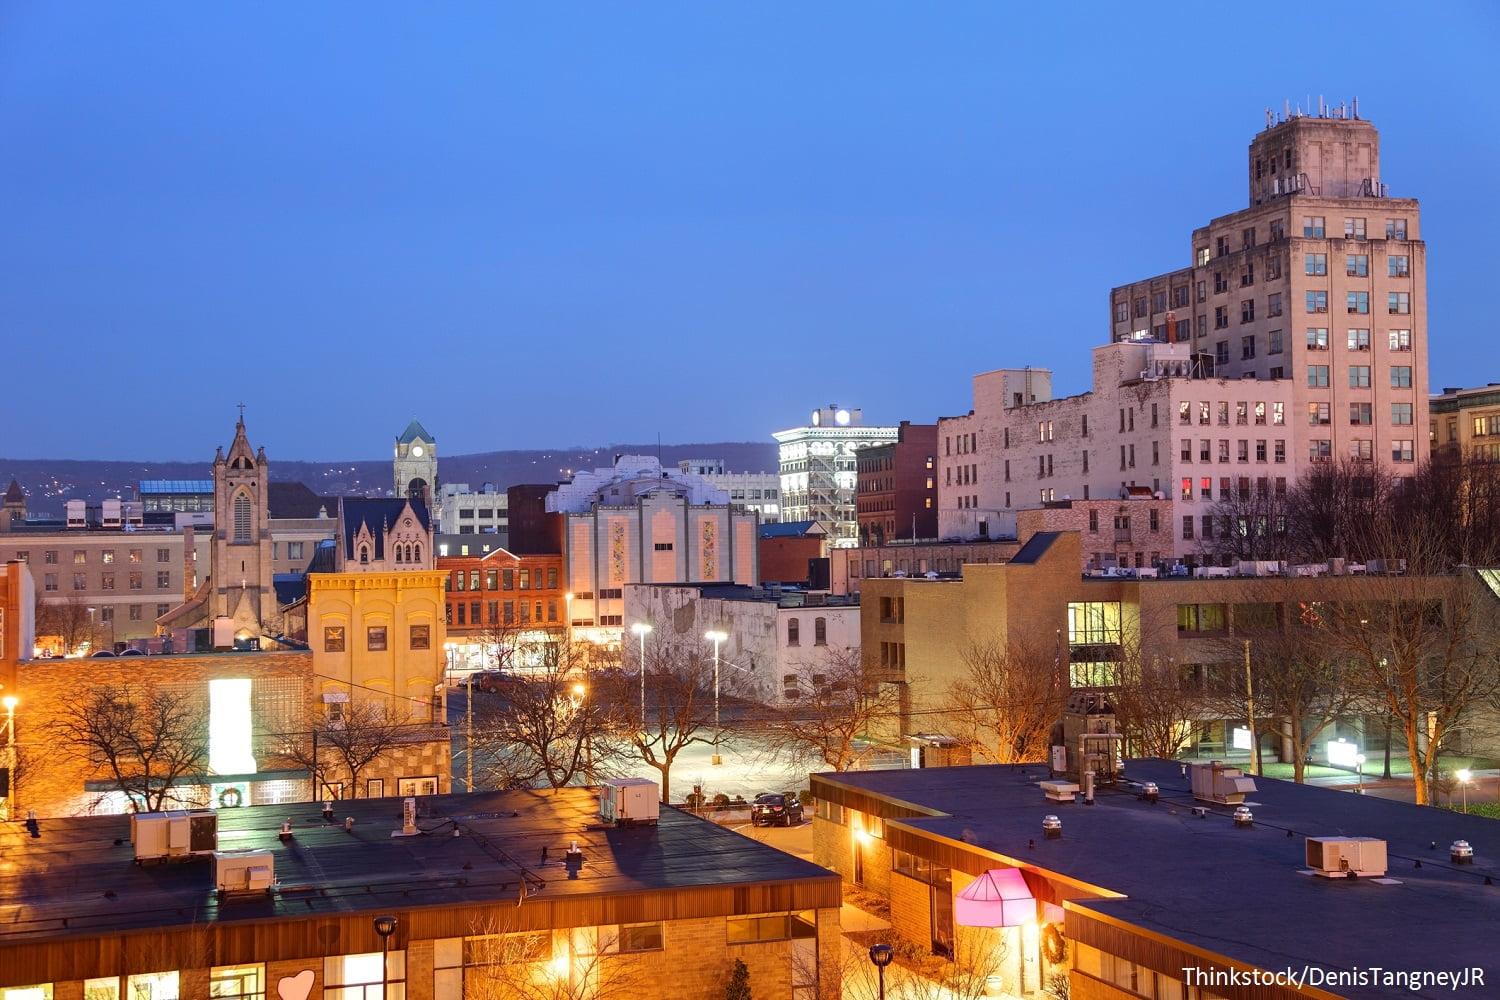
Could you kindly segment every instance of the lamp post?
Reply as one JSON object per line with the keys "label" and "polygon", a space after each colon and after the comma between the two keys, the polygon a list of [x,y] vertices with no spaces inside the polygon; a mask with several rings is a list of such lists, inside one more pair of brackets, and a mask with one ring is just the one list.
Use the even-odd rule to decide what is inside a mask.
{"label": "lamp post", "polygon": [[474,792],[473,777],[473,731],[474,707],[472,698],[473,692],[473,670],[467,674],[465,683],[466,695],[465,744],[465,772],[466,790],[470,793]]}
{"label": "lamp post", "polygon": [[3,818],[9,820],[12,815],[12,803],[16,761],[15,740],[15,709],[19,700],[13,695],[6,695],[2,701],[6,712],[6,748],[5,763],[7,771],[6,793],[3,803]]}
{"label": "lamp post", "polygon": [[714,750],[711,760],[712,765],[718,765],[722,763],[720,752],[721,725],[720,718],[720,654],[721,644],[729,639],[726,632],[719,630],[710,630],[705,633],[705,639],[713,643],[714,676]]}
{"label": "lamp post", "polygon": [[1355,760],[1357,768],[1358,780],[1358,784],[1357,793],[1363,795],[1363,765],[1366,760],[1366,756],[1362,753],[1356,755]]}
{"label": "lamp post", "polygon": [[884,943],[878,943],[871,946],[868,953],[871,962],[877,968],[880,1000],[885,1000],[885,989],[884,976],[885,968],[893,961],[894,951],[891,945]]}
{"label": "lamp post", "polygon": [[382,985],[381,1000],[388,1000],[388,958],[390,938],[397,929],[398,921],[394,915],[380,915],[373,919],[374,929],[381,939],[382,949]]}
{"label": "lamp post", "polygon": [[571,611],[571,605],[575,595],[570,591],[565,593],[564,597],[565,601],[565,615],[567,620],[566,629],[566,637],[569,644],[573,642],[574,635],[573,628],[573,617]]}
{"label": "lamp post", "polygon": [[1472,778],[1472,772],[1468,769],[1460,769],[1455,774],[1462,790],[1463,813],[1467,814],[1467,788],[1469,783]]}
{"label": "lamp post", "polygon": [[644,740],[646,709],[646,681],[645,646],[646,636],[654,630],[650,624],[643,622],[634,622],[630,628],[631,632],[636,635],[639,641],[639,656],[638,660],[640,707],[640,722]]}

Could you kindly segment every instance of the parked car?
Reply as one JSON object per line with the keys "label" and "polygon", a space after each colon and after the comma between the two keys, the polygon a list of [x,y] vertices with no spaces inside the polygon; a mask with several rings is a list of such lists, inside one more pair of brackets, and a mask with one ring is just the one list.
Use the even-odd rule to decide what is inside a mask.
{"label": "parked car", "polygon": [[762,793],[757,795],[751,807],[751,815],[752,825],[759,826],[781,825],[788,826],[800,824],[803,818],[802,805],[795,793]]}
{"label": "parked car", "polygon": [[514,683],[516,679],[512,674],[498,670],[482,670],[474,673],[471,677],[471,682],[474,688],[483,692],[496,693],[502,691],[509,685]]}

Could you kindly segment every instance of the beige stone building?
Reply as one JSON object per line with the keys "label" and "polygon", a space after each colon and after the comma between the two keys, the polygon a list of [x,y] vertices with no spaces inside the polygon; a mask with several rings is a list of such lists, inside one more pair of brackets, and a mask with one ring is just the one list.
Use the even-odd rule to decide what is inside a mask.
{"label": "beige stone building", "polygon": [[1387,465],[1396,475],[1408,475],[1428,454],[1426,251],[1417,199],[1390,197],[1381,173],[1379,133],[1374,125],[1347,112],[1274,120],[1250,142],[1246,164],[1249,206],[1212,220],[1192,233],[1190,266],[1114,288],[1110,295],[1110,327],[1116,343],[1152,339],[1186,344],[1222,378],[1286,379],[1291,385],[1291,449],[1298,458],[1315,462],[1347,458]]}
{"label": "beige stone building", "polygon": [[1493,384],[1472,388],[1444,388],[1443,393],[1432,396],[1430,402],[1430,438],[1433,457],[1448,460],[1464,457],[1500,463],[1500,384]]}
{"label": "beige stone building", "polygon": [[[1196,560],[1213,505],[1236,494],[1286,492],[1302,465],[1295,446],[1292,386],[1286,378],[1211,378],[1186,344],[1141,340],[1106,345],[1093,350],[1093,391],[1056,400],[1050,397],[1050,373],[1034,370],[1000,370],[974,376],[974,407],[968,414],[939,420],[940,534],[945,538],[1016,538],[1018,511],[1066,501],[1117,500],[1143,494],[1172,502],[1170,533],[1158,533],[1155,547],[1140,548],[1145,566],[1175,559]],[[1106,549],[1095,549],[1103,566]]]}

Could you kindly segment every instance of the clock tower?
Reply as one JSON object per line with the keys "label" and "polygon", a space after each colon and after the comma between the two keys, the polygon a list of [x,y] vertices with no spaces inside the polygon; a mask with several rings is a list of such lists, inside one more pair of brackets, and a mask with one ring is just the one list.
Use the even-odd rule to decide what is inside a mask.
{"label": "clock tower", "polygon": [[393,466],[394,478],[394,495],[400,498],[422,500],[429,509],[435,509],[438,496],[436,441],[414,418],[395,442]]}

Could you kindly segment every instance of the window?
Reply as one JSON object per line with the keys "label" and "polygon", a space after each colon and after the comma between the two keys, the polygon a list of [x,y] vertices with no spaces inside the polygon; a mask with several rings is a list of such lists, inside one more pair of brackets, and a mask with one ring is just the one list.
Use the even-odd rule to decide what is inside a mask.
{"label": "window", "polygon": [[138,591],[143,589],[143,574],[139,571],[133,571],[128,574],[128,588],[133,591]]}
{"label": "window", "polygon": [[1410,330],[1403,329],[1399,330],[1394,329],[1389,331],[1389,350],[1394,351],[1410,352],[1411,348],[1411,343]]}
{"label": "window", "polygon": [[85,980],[83,984],[83,1000],[121,1000],[119,977],[108,977]]}
{"label": "window", "polygon": [[1369,272],[1369,256],[1365,254],[1351,254],[1346,256],[1346,276],[1359,277],[1367,277]]}
{"label": "window", "polygon": [[1258,439],[1256,442],[1256,462],[1263,463],[1267,461],[1267,443],[1265,439]]}
{"label": "window", "polygon": [[1404,240],[1407,239],[1407,229],[1406,220],[1402,219],[1386,219],[1386,239]]}
{"label": "window", "polygon": [[1325,365],[1310,365],[1307,370],[1308,374],[1307,383],[1309,387],[1329,387],[1329,366]]}
{"label": "window", "polygon": [[[0,1000],[53,1000],[53,988],[51,984],[41,984],[33,986],[9,987],[0,988]],[[117,991],[114,996],[118,996]]]}
{"label": "window", "polygon": [[1410,314],[1410,293],[1404,292],[1389,292],[1388,297],[1388,314]]}
{"label": "window", "polygon": [[211,969],[209,983],[209,997],[214,998],[226,998],[226,1000],[264,1000],[266,994],[264,964],[246,965],[247,966],[217,967]]}
{"label": "window", "polygon": [[113,591],[115,588],[115,574],[110,572],[101,573],[100,582],[101,590],[108,591]]}
{"label": "window", "polygon": [[128,560],[131,564],[140,564],[143,560],[143,549],[134,548],[128,550],[127,554]]}
{"label": "window", "polygon": [[1304,264],[1304,274],[1310,276],[1323,276],[1327,274],[1327,255],[1320,253],[1310,253],[1305,255]]}
{"label": "window", "polygon": [[87,589],[87,578],[85,573],[80,572],[73,574],[73,590],[78,591],[82,591]]}
{"label": "window", "polygon": [[1121,606],[1119,602],[1073,602],[1068,605],[1068,634],[1070,646],[1118,645],[1121,641]]}
{"label": "window", "polygon": [[[290,541],[286,543],[287,547],[287,559],[301,560],[304,556],[304,543],[300,541]],[[159,556],[167,551],[165,550],[159,550]],[[168,561],[165,559],[159,559],[159,561]]]}
{"label": "window", "polygon": [[367,626],[367,651],[383,651],[387,649],[387,628],[383,626]]}
{"label": "window", "polygon": [[1215,346],[1215,360],[1217,365],[1223,366],[1228,364],[1229,358],[1229,346],[1227,341],[1218,341]]}
{"label": "window", "polygon": [[787,619],[787,645],[794,647],[800,645],[800,620],[794,616]]}
{"label": "window", "polygon": [[1409,257],[1404,255],[1392,255],[1387,258],[1388,268],[1388,276],[1405,278],[1409,276]]}
{"label": "window", "polygon": [[1366,219],[1362,217],[1346,217],[1344,220],[1344,228],[1345,238],[1350,238],[1360,240],[1366,239]]}
{"label": "window", "polygon": [[1373,461],[1373,441],[1366,439],[1353,439],[1350,443],[1350,460],[1358,462],[1368,462]]}
{"label": "window", "polygon": [[1316,216],[1308,216],[1303,218],[1303,236],[1307,238],[1325,238],[1325,218]]}
{"label": "window", "polygon": [[1306,304],[1306,312],[1310,314],[1328,313],[1328,291],[1307,291],[1305,296]]}
{"label": "window", "polygon": [[1330,404],[1326,402],[1313,402],[1308,404],[1309,426],[1331,425]]}
{"label": "window", "polygon": [[1242,336],[1242,360],[1249,360],[1256,358],[1256,338],[1252,335]]}
{"label": "window", "polygon": [[799,913],[727,918],[727,943],[731,945],[808,938],[815,938],[817,932],[816,911],[808,910]]}
{"label": "window", "polygon": [[1268,295],[1267,312],[1267,317],[1276,317],[1282,315],[1282,293],[1273,293]]}
{"label": "window", "polygon": [[1331,461],[1332,455],[1331,441],[1324,439],[1314,439],[1309,442],[1309,461],[1316,463],[1325,463]]}
{"label": "window", "polygon": [[44,575],[44,590],[49,592],[58,590],[57,574],[53,573],[48,573]]}
{"label": "window", "polygon": [[[654,551],[663,552],[673,551],[673,542],[658,542],[653,545]],[[523,578],[525,572],[523,570]]]}
{"label": "window", "polygon": [[1240,278],[1240,287],[1248,287],[1254,285],[1254,266],[1252,262],[1247,262],[1241,271]]}
{"label": "window", "polygon": [[1361,291],[1351,291],[1346,294],[1346,305],[1348,314],[1369,314],[1369,293]]}
{"label": "window", "polygon": [[1373,424],[1372,409],[1372,404],[1367,402],[1355,402],[1349,404],[1350,424],[1357,426],[1367,426]]}
{"label": "window", "polygon": [[1413,404],[1409,403],[1391,403],[1392,416],[1391,421],[1393,425],[1411,425],[1413,422]]}
{"label": "window", "polygon": [[175,971],[132,975],[127,978],[126,995],[130,1000],[179,1000],[179,974]]}
{"label": "window", "polygon": [[1370,347],[1370,331],[1366,329],[1348,329],[1347,334],[1347,348],[1352,351],[1368,351]]}
{"label": "window", "polygon": [[1399,463],[1410,463],[1414,461],[1414,446],[1412,440],[1394,440],[1392,444],[1392,461]]}
{"label": "window", "polygon": [[1371,388],[1371,366],[1350,366],[1348,370],[1348,382],[1350,388]]}
{"label": "window", "polygon": [[251,542],[251,512],[252,506],[249,497],[240,492],[234,499],[232,503],[233,527],[234,534],[233,539],[236,544],[247,544]]}
{"label": "window", "polygon": [[[430,648],[430,625],[411,625],[409,633],[409,648],[413,650],[424,650]],[[495,602],[491,602],[492,613],[490,621],[494,620],[493,608]]]}
{"label": "window", "polygon": [[1226,606],[1222,604],[1179,604],[1177,609],[1178,613],[1178,633],[1223,633],[1226,629]]}
{"label": "window", "polygon": [[1194,519],[1192,515],[1185,515],[1182,520],[1182,539],[1191,541],[1194,537]]}
{"label": "window", "polygon": [[[1283,353],[1284,349],[1283,330],[1271,330],[1268,335],[1268,347],[1267,354],[1276,355]],[[1273,315],[1280,315],[1279,306],[1277,310]]]}
{"label": "window", "polygon": [[[382,954],[378,952],[332,956],[324,958],[323,1000],[380,1000],[387,995],[393,1000],[405,997],[405,951],[391,949],[382,968]],[[384,993],[382,981],[390,984],[389,994]]]}
{"label": "window", "polygon": [[1219,306],[1215,308],[1214,329],[1220,329],[1227,328],[1228,324],[1228,311],[1227,307]]}
{"label": "window", "polygon": [[1283,220],[1279,219],[1275,219],[1270,221],[1269,230],[1270,228],[1269,239],[1272,243],[1285,238],[1285,224]]}
{"label": "window", "polygon": [[827,626],[826,619],[822,617],[816,617],[814,621],[814,645],[819,646],[826,645],[827,633]]}
{"label": "window", "polygon": [[1412,370],[1410,366],[1392,366],[1390,370],[1391,388],[1412,388]]}
{"label": "window", "polygon": [[618,951],[622,953],[634,953],[664,950],[663,924],[659,922],[620,925],[618,939]]}
{"label": "window", "polygon": [[1229,460],[1230,442],[1226,439],[1220,439],[1218,446],[1218,461],[1221,463],[1227,463]]}
{"label": "window", "polygon": [[138,604],[129,605],[128,614],[129,621],[142,621],[142,606]]}
{"label": "window", "polygon": [[58,563],[58,552],[55,550],[48,550],[44,552],[44,564],[54,565]]}
{"label": "window", "polygon": [[169,589],[171,586],[171,575],[169,571],[159,571],[157,575],[157,589]]}
{"label": "window", "polygon": [[1183,400],[1179,404],[1179,423],[1183,425],[1191,425],[1191,402]]}
{"label": "window", "polygon": [[1255,317],[1254,299],[1250,300],[1242,300],[1241,305],[1241,324],[1252,322]]}

